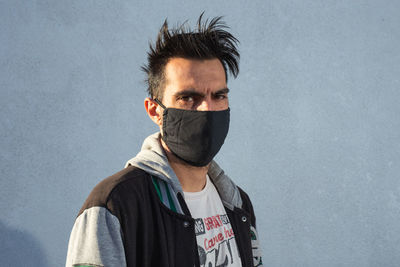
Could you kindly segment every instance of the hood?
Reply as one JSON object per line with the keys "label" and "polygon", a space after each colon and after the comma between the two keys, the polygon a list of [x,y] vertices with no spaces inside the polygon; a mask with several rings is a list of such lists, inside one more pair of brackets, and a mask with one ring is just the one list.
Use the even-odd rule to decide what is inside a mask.
{"label": "hood", "polygon": [[170,184],[176,193],[183,192],[181,185],[177,177],[174,172],[169,163],[166,155],[161,145],[160,140],[160,131],[151,135],[144,140],[141,150],[136,156],[128,161],[125,165],[125,167],[131,165],[139,168],[143,170],[152,175],[156,176]]}
{"label": "hood", "polygon": [[[141,150],[137,155],[126,163],[125,167],[131,165],[141,169],[152,175],[153,175],[166,182],[173,188],[175,195],[180,192],[183,194],[182,187],[175,173],[169,163],[166,155],[161,145],[160,140],[161,136],[160,131],[151,135],[144,140]],[[238,188],[234,183],[224,172],[215,161],[212,161],[208,171],[208,175],[216,187],[225,206],[232,210],[235,206],[241,208],[242,202]]]}

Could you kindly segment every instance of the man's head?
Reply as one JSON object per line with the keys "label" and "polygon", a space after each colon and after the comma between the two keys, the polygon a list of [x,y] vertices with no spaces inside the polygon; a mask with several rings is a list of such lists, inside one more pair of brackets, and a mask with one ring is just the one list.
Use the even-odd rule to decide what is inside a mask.
{"label": "man's head", "polygon": [[150,45],[150,51],[148,54],[148,64],[142,68],[147,73],[148,91],[150,97],[162,101],[164,94],[166,82],[168,78],[166,71],[168,64],[175,58],[181,58],[200,61],[207,60],[218,59],[224,71],[226,82],[228,69],[235,78],[239,71],[238,65],[239,55],[236,47],[237,39],[230,33],[226,31],[226,25],[221,21],[221,17],[217,17],[210,20],[202,21],[202,14],[197,21],[197,30],[192,30],[183,24],[176,28],[170,30],[166,20],[161,28],[155,45]]}
{"label": "man's head", "polygon": [[145,107],[149,116],[160,128],[162,136],[162,144],[165,150],[187,163],[194,166],[204,166],[208,164],[219,150],[225,139],[229,126],[229,107],[227,81],[227,73],[228,69],[236,78],[239,70],[238,66],[239,54],[236,48],[237,39],[225,30],[226,26],[220,21],[220,17],[215,18],[210,21],[202,22],[202,16],[199,17],[197,31],[192,31],[183,25],[176,29],[169,30],[166,21],[161,29],[155,47],[150,46],[147,66],[143,68],[148,75],[148,91],[151,96],[145,99]]}

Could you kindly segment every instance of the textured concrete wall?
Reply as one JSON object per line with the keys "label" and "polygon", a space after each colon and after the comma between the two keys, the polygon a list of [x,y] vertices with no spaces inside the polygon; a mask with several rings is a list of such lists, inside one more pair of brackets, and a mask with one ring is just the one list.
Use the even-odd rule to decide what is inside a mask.
{"label": "textured concrete wall", "polygon": [[251,196],[256,210],[266,266],[398,266],[400,259],[400,43],[400,1],[289,1],[167,1],[148,2],[95,0],[49,1],[0,0],[0,168],[0,266],[60,266],[64,264],[68,238],[75,217],[86,196],[98,181],[122,168],[126,160],[136,154],[144,137],[157,130],[144,112],[145,83],[140,67],[145,61],[148,42],[153,39],[166,16],[172,24],[188,19],[191,25],[204,9],[207,16],[225,15],[225,19],[241,42],[241,72],[237,80],[230,79],[232,119],[229,136],[218,157],[220,164]]}

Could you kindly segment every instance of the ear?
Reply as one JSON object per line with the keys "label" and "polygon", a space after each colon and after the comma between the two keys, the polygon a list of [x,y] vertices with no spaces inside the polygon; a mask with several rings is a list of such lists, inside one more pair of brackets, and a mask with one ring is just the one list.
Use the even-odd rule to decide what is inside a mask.
{"label": "ear", "polygon": [[148,97],[144,99],[144,105],[147,113],[153,122],[154,122],[159,126],[163,125],[162,124],[162,113],[163,111],[161,107],[152,99]]}

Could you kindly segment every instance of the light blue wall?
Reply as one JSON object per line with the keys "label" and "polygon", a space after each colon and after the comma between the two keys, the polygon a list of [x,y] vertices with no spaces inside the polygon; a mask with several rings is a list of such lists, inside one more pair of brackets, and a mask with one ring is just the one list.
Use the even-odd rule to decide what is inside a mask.
{"label": "light blue wall", "polygon": [[145,62],[148,42],[154,39],[163,20],[168,17],[172,25],[188,19],[191,25],[204,9],[207,16],[225,15],[225,20],[241,42],[241,72],[236,80],[230,79],[232,119],[229,136],[218,157],[221,166],[250,194],[256,210],[265,266],[399,266],[400,259],[400,1],[310,1],[195,1],[153,1],[145,4],[132,1],[86,0],[62,1],[38,0],[34,1],[0,0],[0,143],[1,147],[0,208],[0,266],[60,266],[64,264],[69,234],[77,212],[93,186],[103,178],[121,169],[127,159],[136,154],[144,138],[157,129],[147,117],[143,107],[145,92],[144,76],[139,67]]}

